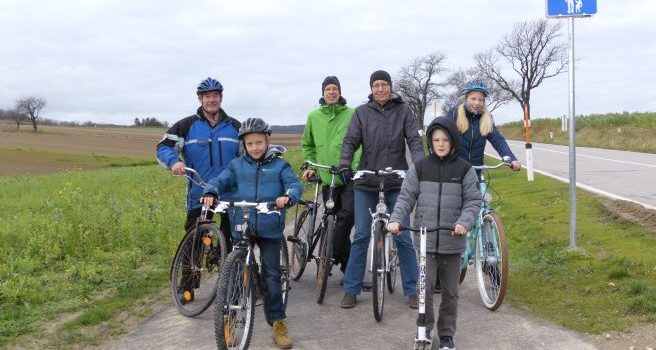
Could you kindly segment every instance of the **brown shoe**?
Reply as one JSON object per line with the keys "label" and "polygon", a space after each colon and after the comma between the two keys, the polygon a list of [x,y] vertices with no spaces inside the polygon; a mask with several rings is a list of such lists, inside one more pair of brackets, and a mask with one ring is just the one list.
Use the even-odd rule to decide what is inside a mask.
{"label": "brown shoe", "polygon": [[286,324],[284,320],[273,321],[273,339],[275,343],[279,348],[284,349],[291,349],[293,345],[292,339],[288,334],[288,330]]}
{"label": "brown shoe", "polygon": [[341,303],[341,308],[347,309],[352,308],[356,305],[356,295],[351,293],[345,293],[345,294]]}
{"label": "brown shoe", "polygon": [[418,297],[416,294],[408,297],[407,304],[409,308],[414,309],[418,309]]}

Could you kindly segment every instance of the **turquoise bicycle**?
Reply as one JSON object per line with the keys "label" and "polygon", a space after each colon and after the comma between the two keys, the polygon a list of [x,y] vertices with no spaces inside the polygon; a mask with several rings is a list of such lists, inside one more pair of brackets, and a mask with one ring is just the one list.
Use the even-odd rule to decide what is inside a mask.
{"label": "turquoise bicycle", "polygon": [[508,281],[508,268],[509,260],[507,243],[504,228],[500,219],[491,206],[491,195],[488,191],[489,187],[485,179],[486,170],[499,168],[503,166],[510,166],[512,160],[508,157],[504,157],[500,163],[493,166],[472,166],[480,171],[479,180],[479,186],[483,199],[482,205],[477,219],[475,228],[468,232],[466,246],[462,256],[461,265],[460,284],[464,279],[467,272],[468,265],[475,265],[476,279],[481,297],[485,307],[492,311],[496,310],[502,303],[504,298]]}

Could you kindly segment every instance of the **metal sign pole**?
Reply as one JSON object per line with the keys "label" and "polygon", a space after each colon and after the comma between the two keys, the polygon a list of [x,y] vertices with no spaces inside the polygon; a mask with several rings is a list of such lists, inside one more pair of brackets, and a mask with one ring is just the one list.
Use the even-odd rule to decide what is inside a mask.
{"label": "metal sign pole", "polygon": [[570,249],[576,249],[576,193],[576,162],[575,125],[575,85],[574,52],[574,17],[569,17],[569,43],[568,47],[569,89],[569,180],[570,214]]}

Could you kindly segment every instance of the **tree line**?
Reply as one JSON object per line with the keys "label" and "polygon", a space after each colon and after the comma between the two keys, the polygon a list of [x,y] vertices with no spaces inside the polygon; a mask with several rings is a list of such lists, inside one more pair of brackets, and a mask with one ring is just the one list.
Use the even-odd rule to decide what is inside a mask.
{"label": "tree line", "polygon": [[536,88],[546,79],[567,71],[567,45],[558,39],[562,25],[560,21],[550,21],[546,19],[539,20],[520,22],[494,46],[473,56],[474,66],[467,68],[459,68],[449,73],[445,66],[446,56],[439,52],[434,52],[422,57],[417,58],[409,64],[401,68],[395,78],[395,90],[406,102],[417,116],[421,126],[425,125],[424,116],[430,101],[442,101],[442,114],[457,105],[462,87],[469,81],[477,81],[485,84],[491,89],[486,101],[490,111],[512,101],[517,101],[528,119],[530,119],[530,99],[532,90]]}

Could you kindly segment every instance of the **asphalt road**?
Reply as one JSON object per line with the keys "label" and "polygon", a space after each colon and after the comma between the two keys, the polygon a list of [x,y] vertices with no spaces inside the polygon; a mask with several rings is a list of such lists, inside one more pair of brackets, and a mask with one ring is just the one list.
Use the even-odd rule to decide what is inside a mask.
{"label": "asphalt road", "polygon": [[[656,154],[632,152],[582,147],[576,147],[576,179],[578,187],[610,197],[632,201],[656,210],[656,158]],[[538,171],[560,179],[569,183],[569,150],[567,146],[533,143],[533,154],[534,168]],[[526,156],[525,145],[523,141],[507,141],[513,152],[524,165]],[[498,156],[497,152],[488,144],[485,152],[494,156]]]}

